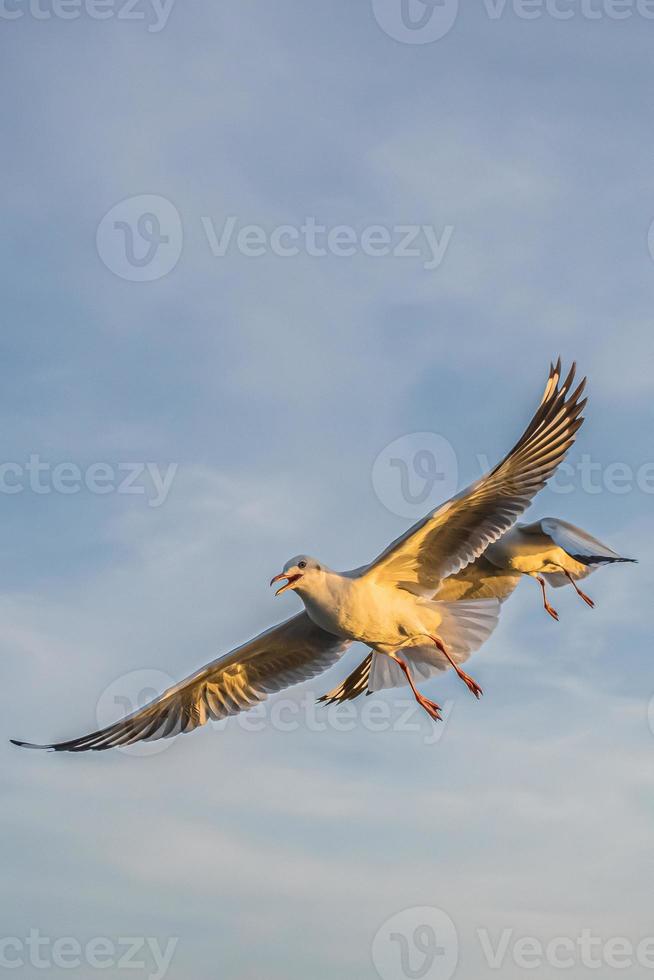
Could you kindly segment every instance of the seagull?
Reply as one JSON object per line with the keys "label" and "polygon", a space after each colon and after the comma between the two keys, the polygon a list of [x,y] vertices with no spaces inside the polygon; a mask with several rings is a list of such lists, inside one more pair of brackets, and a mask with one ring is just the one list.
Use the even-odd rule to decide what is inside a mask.
{"label": "seagull", "polygon": [[486,549],[485,556],[502,574],[511,573],[533,577],[541,587],[544,609],[558,622],[559,616],[547,599],[546,584],[556,588],[571,584],[581,599],[592,609],[595,605],[594,601],[577,586],[577,581],[585,578],[598,568],[608,564],[632,562],[636,560],[623,557],[579,527],[558,518],[545,518],[529,524],[518,524]]}
{"label": "seagull", "polygon": [[[545,610],[558,622],[559,617],[546,598],[546,582],[556,588],[570,584],[589,607],[595,608],[595,602],[575,584],[603,565],[637,561],[621,556],[584,530],[559,518],[545,518],[529,524],[518,523],[487,548],[483,554],[460,571],[444,580],[433,596],[436,601],[458,602],[494,598],[503,603],[513,592],[524,575],[532,577],[541,585]],[[364,693],[370,694],[377,690],[377,679],[372,675],[375,654],[370,654],[335,688],[317,700],[329,704],[352,700]]]}
{"label": "seagull", "polygon": [[567,453],[583,420],[585,378],[574,391],[575,364],[563,381],[560,360],[551,369],[541,402],[526,430],[506,457],[485,476],[425,516],[366,566],[338,574],[319,560],[302,554],[289,560],[269,584],[282,583],[275,595],[294,590],[305,605],[303,611],[204,667],[139,710],[98,731],[70,741],[41,745],[12,740],[17,746],[72,752],[95,751],[187,733],[213,719],[219,720],[252,707],[274,693],[315,676],[334,664],[354,640],[366,643],[375,653],[378,684],[397,687],[398,677],[406,680],[418,702],[435,721],[441,719],[440,707],[419,692],[413,675],[423,678],[452,667],[477,698],[482,690],[459,666],[485,641],[497,623],[500,605],[497,598],[452,602],[432,599],[441,581],[465,568],[515,523]]}

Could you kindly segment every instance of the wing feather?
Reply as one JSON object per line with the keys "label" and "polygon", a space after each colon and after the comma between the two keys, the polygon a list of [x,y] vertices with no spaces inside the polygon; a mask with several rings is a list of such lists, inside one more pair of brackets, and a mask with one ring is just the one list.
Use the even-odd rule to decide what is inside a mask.
{"label": "wing feather", "polygon": [[575,364],[561,384],[561,360],[551,367],[543,398],[534,416],[515,446],[497,466],[481,479],[433,511],[390,545],[362,574],[423,595],[432,595],[442,580],[458,572],[482,554],[486,547],[508,530],[551,476],[568,451],[583,420],[582,412],[587,402],[581,399],[586,379],[572,392]]}
{"label": "wing feather", "polygon": [[204,667],[145,706],[116,723],[77,739],[45,745],[40,745],[12,740],[14,744],[24,747],[74,752],[97,751],[141,741],[150,741],[192,731],[210,719],[219,720],[246,710],[263,701],[271,694],[315,676],[335,663],[348,646],[349,642],[326,632],[312,622],[306,613],[302,612]]}

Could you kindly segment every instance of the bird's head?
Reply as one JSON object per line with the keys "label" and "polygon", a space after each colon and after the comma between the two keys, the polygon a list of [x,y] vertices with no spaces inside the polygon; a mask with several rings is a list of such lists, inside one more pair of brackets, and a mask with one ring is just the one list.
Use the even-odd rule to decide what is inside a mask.
{"label": "bird's head", "polygon": [[289,589],[294,590],[305,589],[318,579],[323,569],[319,562],[314,558],[304,555],[300,555],[291,559],[285,564],[282,572],[272,578],[270,585],[285,579],[287,581],[275,592],[276,597]]}

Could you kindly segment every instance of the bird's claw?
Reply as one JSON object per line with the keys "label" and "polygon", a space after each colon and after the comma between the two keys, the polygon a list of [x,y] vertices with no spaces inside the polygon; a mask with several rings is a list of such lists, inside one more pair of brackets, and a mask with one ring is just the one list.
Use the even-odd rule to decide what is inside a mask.
{"label": "bird's claw", "polygon": [[468,688],[476,698],[478,701],[483,695],[483,691],[480,686],[473,678],[466,674],[465,673],[462,677]]}
{"label": "bird's claw", "polygon": [[559,622],[559,616],[556,610],[548,604],[546,604],[545,609],[548,613],[555,621]]}
{"label": "bird's claw", "polygon": [[595,609],[595,603],[589,596],[584,593],[580,592],[579,594],[583,600],[591,609]]}
{"label": "bird's claw", "polygon": [[421,696],[419,703],[434,721],[442,721],[441,708],[437,703]]}

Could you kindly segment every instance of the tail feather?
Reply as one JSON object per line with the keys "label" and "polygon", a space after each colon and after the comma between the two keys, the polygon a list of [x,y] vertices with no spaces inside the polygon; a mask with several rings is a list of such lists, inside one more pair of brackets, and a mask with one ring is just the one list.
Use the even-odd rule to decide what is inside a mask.
{"label": "tail feather", "polygon": [[465,660],[482,645],[491,634],[497,625],[502,604],[496,598],[451,602],[437,602],[442,619],[437,631],[439,637],[455,660]]}
{"label": "tail feather", "polygon": [[[571,556],[581,565],[581,570],[571,572],[572,578],[576,581],[581,581],[603,566],[618,563],[637,563],[636,559],[625,558],[617,555],[613,556],[601,555],[602,556],[576,555]],[[560,588],[569,585],[570,580],[564,572],[549,572],[542,574],[549,585],[554,588]]]}

